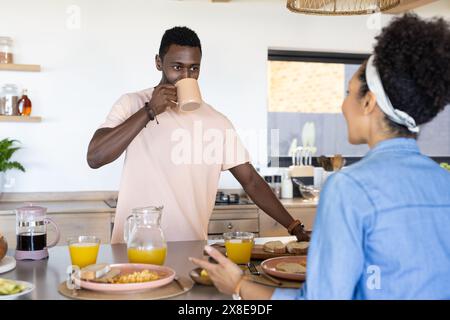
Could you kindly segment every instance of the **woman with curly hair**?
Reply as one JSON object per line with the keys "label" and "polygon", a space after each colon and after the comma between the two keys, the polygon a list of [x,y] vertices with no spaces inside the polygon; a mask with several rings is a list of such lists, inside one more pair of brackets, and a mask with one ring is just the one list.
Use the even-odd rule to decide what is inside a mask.
{"label": "woman with curly hair", "polygon": [[420,153],[416,140],[422,126],[431,120],[450,103],[450,24],[442,19],[423,20],[412,14],[407,14],[392,21],[377,38],[374,53],[360,68],[352,78],[342,108],[348,127],[348,138],[351,144],[369,144],[370,150],[361,161],[330,176],[322,190],[307,259],[307,282],[299,289],[271,289],[246,280],[240,268],[209,246],[204,249],[219,263],[213,264],[197,259],[190,260],[206,269],[219,291],[248,299],[450,299],[450,174],[428,157]]}

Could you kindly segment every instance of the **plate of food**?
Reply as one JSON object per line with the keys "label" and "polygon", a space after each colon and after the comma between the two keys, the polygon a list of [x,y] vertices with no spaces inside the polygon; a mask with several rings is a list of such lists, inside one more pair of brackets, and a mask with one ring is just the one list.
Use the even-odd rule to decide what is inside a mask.
{"label": "plate of food", "polygon": [[287,256],[283,257],[278,257],[265,260],[261,263],[261,267],[264,272],[272,276],[288,280],[300,281],[304,281],[306,278],[306,256]]}
{"label": "plate of food", "polygon": [[84,289],[105,292],[116,292],[120,293],[129,292],[137,292],[161,287],[168,284],[174,280],[176,273],[173,269],[165,266],[146,264],[134,264],[128,263],[126,264],[101,264],[91,265],[81,269],[79,278],[75,280],[75,284]]}
{"label": "plate of food", "polygon": [[10,300],[29,293],[34,290],[34,285],[31,283],[23,281],[19,281],[0,278],[0,300]]}

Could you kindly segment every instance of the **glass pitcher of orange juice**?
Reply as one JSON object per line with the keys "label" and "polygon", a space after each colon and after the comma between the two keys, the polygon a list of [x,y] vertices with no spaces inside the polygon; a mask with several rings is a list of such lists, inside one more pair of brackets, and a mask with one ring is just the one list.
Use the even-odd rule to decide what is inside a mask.
{"label": "glass pitcher of orange juice", "polygon": [[152,206],[148,207],[136,208],[132,210],[132,214],[126,220],[124,228],[124,239],[127,244],[128,259],[130,263],[138,263],[163,265],[164,263],[167,251],[167,245],[161,227],[161,219],[163,207],[158,207]]}

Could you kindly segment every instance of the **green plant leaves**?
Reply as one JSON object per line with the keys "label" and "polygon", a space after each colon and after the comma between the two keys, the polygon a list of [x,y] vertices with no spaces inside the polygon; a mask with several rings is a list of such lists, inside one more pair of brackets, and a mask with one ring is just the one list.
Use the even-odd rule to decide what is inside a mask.
{"label": "green plant leaves", "polygon": [[21,148],[13,145],[19,140],[10,139],[6,138],[7,139],[0,140],[0,172],[5,172],[9,170],[16,169],[25,172],[23,165],[16,161],[10,161],[15,152],[19,150]]}

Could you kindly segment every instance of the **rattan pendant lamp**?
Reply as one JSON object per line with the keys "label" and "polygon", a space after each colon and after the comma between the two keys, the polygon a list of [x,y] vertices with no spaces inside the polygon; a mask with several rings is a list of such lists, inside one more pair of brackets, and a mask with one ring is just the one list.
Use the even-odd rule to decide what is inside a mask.
{"label": "rattan pendant lamp", "polygon": [[298,13],[320,15],[357,15],[372,14],[377,12],[381,12],[392,9],[400,4],[401,0],[287,0],[287,8],[292,11]]}

